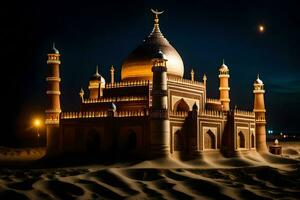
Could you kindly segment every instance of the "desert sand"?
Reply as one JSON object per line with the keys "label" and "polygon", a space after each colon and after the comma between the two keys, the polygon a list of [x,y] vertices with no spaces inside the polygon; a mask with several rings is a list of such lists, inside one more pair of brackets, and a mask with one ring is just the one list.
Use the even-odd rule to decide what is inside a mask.
{"label": "desert sand", "polygon": [[268,154],[262,155],[256,153],[230,158],[225,158],[218,153],[210,153],[197,160],[181,161],[174,159],[163,159],[133,163],[115,163],[111,165],[100,165],[102,164],[42,169],[24,168],[14,169],[4,165],[14,163],[31,162],[44,156],[44,148],[35,149],[17,150],[4,148],[0,148],[0,162],[1,166],[0,173],[0,199],[115,199],[236,199],[300,199],[300,143],[283,144],[283,156],[276,156]]}

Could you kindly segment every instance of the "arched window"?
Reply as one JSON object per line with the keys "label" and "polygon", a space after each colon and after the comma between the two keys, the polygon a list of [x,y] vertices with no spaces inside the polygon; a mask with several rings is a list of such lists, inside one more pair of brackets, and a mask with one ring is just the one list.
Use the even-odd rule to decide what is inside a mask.
{"label": "arched window", "polygon": [[204,145],[205,149],[216,149],[216,141],[215,134],[210,130],[208,130],[205,134],[204,141]]}
{"label": "arched window", "polygon": [[251,135],[251,148],[254,148],[255,146],[255,140],[253,132]]}
{"label": "arched window", "polygon": [[241,130],[238,134],[238,148],[245,148],[245,139],[244,135],[242,131]]}
{"label": "arched window", "polygon": [[189,106],[185,101],[183,98],[181,99],[177,102],[176,103],[174,106],[174,111],[183,111],[187,112],[190,111]]}
{"label": "arched window", "polygon": [[181,131],[179,130],[177,130],[174,134],[174,151],[182,151],[183,149],[183,136]]}
{"label": "arched window", "polygon": [[94,129],[93,129],[89,131],[87,135],[86,142],[87,152],[91,154],[94,154],[99,152],[101,143],[100,137],[100,133]]}
{"label": "arched window", "polygon": [[129,151],[134,150],[136,149],[137,145],[137,137],[135,132],[134,131],[130,131],[130,132],[127,139],[127,145],[126,145]]}

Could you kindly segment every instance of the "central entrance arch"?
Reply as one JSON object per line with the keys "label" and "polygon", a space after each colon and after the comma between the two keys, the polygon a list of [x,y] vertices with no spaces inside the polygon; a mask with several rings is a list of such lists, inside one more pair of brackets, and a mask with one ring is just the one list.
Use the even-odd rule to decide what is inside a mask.
{"label": "central entrance arch", "polygon": [[245,137],[242,131],[241,130],[238,134],[238,141],[237,139],[238,144],[238,148],[245,148]]}
{"label": "central entrance arch", "polygon": [[136,150],[137,146],[137,136],[135,132],[131,130],[128,135],[127,141],[126,145],[125,145],[128,150],[131,151]]}
{"label": "central entrance arch", "polygon": [[91,155],[95,155],[100,152],[101,141],[100,134],[97,130],[93,129],[91,129],[87,134],[86,142],[86,146],[87,152],[88,153]]}
{"label": "central entrance arch", "polygon": [[174,134],[174,151],[182,151],[183,149],[183,136],[181,130],[177,130]]}
{"label": "central entrance arch", "polygon": [[138,140],[136,132],[133,130],[131,129],[120,133],[119,138],[118,136],[118,141],[117,150],[119,154],[128,154],[133,152],[137,150],[137,146]]}
{"label": "central entrance arch", "polygon": [[251,135],[251,148],[255,148],[255,140],[253,132]]}

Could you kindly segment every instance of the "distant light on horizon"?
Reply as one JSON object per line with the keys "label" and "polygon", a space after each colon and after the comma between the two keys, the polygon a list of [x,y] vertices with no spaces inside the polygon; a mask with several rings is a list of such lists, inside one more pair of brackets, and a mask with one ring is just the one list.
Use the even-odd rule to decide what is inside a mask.
{"label": "distant light on horizon", "polygon": [[258,26],[258,29],[260,33],[263,33],[265,30],[264,24],[263,26],[262,24]]}

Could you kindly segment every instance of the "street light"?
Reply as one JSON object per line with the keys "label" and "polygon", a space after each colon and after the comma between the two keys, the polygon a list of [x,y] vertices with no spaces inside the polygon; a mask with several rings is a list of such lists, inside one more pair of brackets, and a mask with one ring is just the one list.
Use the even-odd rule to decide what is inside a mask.
{"label": "street light", "polygon": [[35,128],[36,128],[37,138],[37,145],[39,148],[40,144],[38,143],[40,143],[39,139],[40,141],[39,127],[41,126],[41,122],[40,119],[35,119],[33,123]]}

